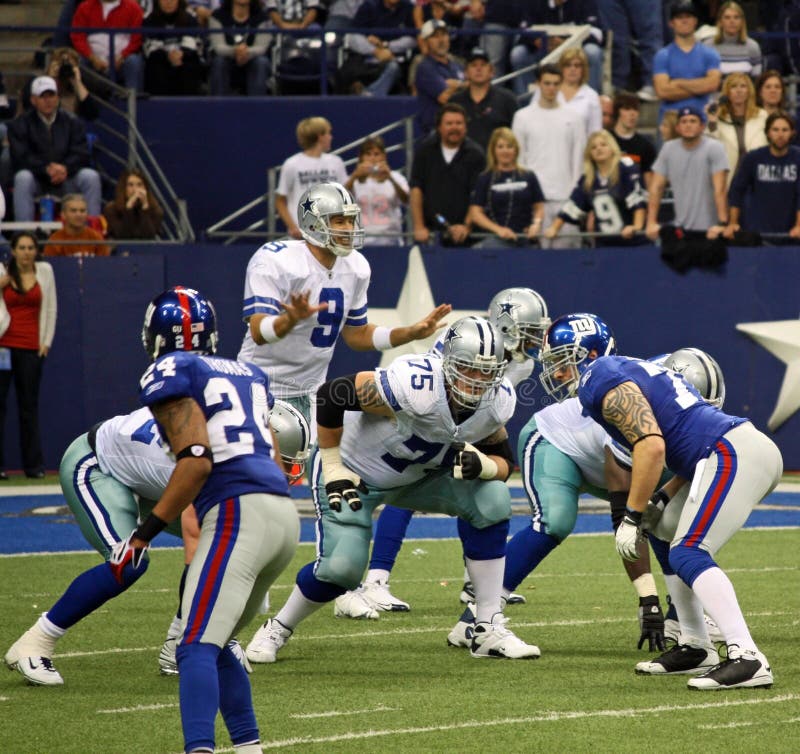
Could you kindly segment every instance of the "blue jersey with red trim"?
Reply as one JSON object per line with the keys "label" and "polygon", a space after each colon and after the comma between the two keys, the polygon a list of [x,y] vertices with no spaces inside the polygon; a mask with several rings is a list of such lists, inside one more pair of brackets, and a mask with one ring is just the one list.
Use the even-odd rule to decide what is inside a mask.
{"label": "blue jersey with red trim", "polygon": [[[268,391],[268,378],[256,365],[215,357],[183,352],[174,352],[161,357],[148,367],[140,382],[140,399],[145,406],[152,406],[166,400],[188,397],[196,401],[205,415],[213,460],[213,469],[194,503],[200,521],[211,507],[228,498],[250,493],[261,492],[289,496],[287,480],[275,461],[268,421],[272,398]],[[173,448],[174,453],[183,448]]]}
{"label": "blue jersey with red trim", "polygon": [[718,440],[732,428],[749,420],[729,415],[707,403],[692,385],[680,375],[650,361],[618,356],[599,357],[587,368],[580,380],[578,394],[584,413],[603,426],[611,436],[625,447],[632,447],[618,429],[603,419],[602,403],[605,396],[611,389],[625,382],[632,382],[638,386],[650,405],[664,437],[667,467],[684,478],[692,479],[697,462],[709,455]]}

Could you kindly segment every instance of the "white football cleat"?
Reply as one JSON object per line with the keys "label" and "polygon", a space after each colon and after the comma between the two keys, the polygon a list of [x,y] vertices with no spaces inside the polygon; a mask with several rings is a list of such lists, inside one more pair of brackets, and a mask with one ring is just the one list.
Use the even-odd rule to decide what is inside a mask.
{"label": "white football cleat", "polygon": [[652,660],[640,662],[635,666],[635,673],[641,675],[671,675],[684,674],[695,675],[707,672],[719,663],[719,656],[714,646],[704,647],[698,647],[687,645],[677,644]]}
{"label": "white football cleat", "polygon": [[278,652],[286,643],[291,636],[293,632],[274,618],[268,620],[259,628],[247,647],[245,653],[248,660],[253,663],[272,663],[276,661]]}
{"label": "white football cleat", "polygon": [[252,668],[244,651],[237,639],[233,638],[227,643],[227,647],[230,649],[234,656],[248,674],[253,673]]}
{"label": "white football cleat", "polygon": [[64,680],[52,664],[52,658],[56,640],[46,635],[39,627],[38,621],[12,645],[4,656],[5,663],[9,668],[18,670],[28,682],[34,685],[63,685]]}
{"label": "white football cleat", "polygon": [[[460,594],[460,601],[464,604],[475,603],[475,595],[473,585],[471,581],[465,581],[462,586],[462,590]],[[503,606],[507,605],[526,604],[527,600],[526,597],[518,593],[513,592],[508,595],[508,598],[503,597]]]}
{"label": "white football cleat", "polygon": [[158,661],[160,672],[163,675],[178,675],[179,672],[176,657],[176,648],[179,637],[169,637],[168,635],[160,651]]}
{"label": "white football cleat", "polygon": [[361,585],[365,599],[377,610],[384,612],[406,612],[410,610],[410,605],[406,602],[397,598],[391,594],[388,582],[376,581],[378,582],[367,582]]}
{"label": "white football cleat", "polygon": [[688,681],[688,688],[695,690],[722,690],[738,688],[770,688],[773,683],[773,677],[769,663],[763,653],[756,650],[740,650],[737,645],[729,645],[727,659],[698,676]]}
{"label": "white football cleat", "polygon": [[447,643],[449,646],[471,648],[474,631],[474,616],[475,604],[469,604],[463,613],[455,627],[450,631],[447,637]]}
{"label": "white football cleat", "polygon": [[335,599],[334,604],[334,616],[338,618],[345,617],[355,619],[366,619],[377,620],[379,617],[379,612],[366,598],[361,588],[346,592]]}
{"label": "white football cleat", "polygon": [[471,648],[471,656],[480,658],[535,659],[540,657],[541,653],[537,646],[526,644],[505,626],[507,620],[502,613],[496,613],[493,617],[491,623],[482,622],[475,625]]}

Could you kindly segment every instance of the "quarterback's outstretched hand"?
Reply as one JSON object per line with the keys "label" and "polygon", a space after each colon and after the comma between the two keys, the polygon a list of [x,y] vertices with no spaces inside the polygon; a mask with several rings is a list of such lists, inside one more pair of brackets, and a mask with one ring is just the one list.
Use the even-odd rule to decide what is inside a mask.
{"label": "quarterback's outstretched hand", "polygon": [[664,618],[657,596],[640,597],[639,612],[639,621],[641,634],[636,648],[641,650],[646,641],[648,644],[648,651],[664,651],[665,647],[664,627]]}
{"label": "quarterback's outstretched hand", "polygon": [[615,541],[617,552],[625,559],[631,561],[637,560],[639,556],[637,549],[637,544],[641,535],[640,526],[643,513],[626,508],[626,513],[616,531],[615,536]]}
{"label": "quarterback's outstretched hand", "polygon": [[338,447],[320,449],[323,476],[329,507],[334,512],[341,512],[342,502],[346,502],[352,511],[357,511],[361,509],[362,505],[358,490],[368,490],[356,473],[345,467],[341,460],[340,452]]}
{"label": "quarterback's outstretched hand", "polygon": [[149,546],[149,542],[143,547],[134,547],[130,544],[139,529],[135,529],[126,540],[118,542],[112,550],[109,562],[112,572],[115,578],[120,584],[124,584],[123,573],[124,568],[130,563],[135,570],[138,570],[141,565],[145,553]]}
{"label": "quarterback's outstretched hand", "polygon": [[309,303],[309,299],[310,291],[306,291],[298,294],[294,293],[290,294],[289,302],[282,302],[281,305],[292,325],[300,320],[309,318],[319,312],[328,309],[328,302],[323,303],[315,306]]}
{"label": "quarterback's outstretched hand", "polygon": [[440,321],[451,313],[453,307],[449,304],[440,304],[430,313],[424,318],[410,327],[411,332],[414,340],[427,338],[433,334],[445,324]]}

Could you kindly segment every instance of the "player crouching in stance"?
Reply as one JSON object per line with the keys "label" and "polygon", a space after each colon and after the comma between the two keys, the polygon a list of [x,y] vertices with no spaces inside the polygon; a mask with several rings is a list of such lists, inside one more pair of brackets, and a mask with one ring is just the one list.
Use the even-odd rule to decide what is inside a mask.
{"label": "player crouching in stance", "polygon": [[[472,657],[538,658],[539,649],[520,640],[506,627],[500,606],[506,542],[511,514],[510,493],[505,481],[514,466],[504,424],[512,416],[516,399],[510,384],[504,381],[503,339],[484,318],[463,318],[448,329],[441,359],[425,355],[400,357],[388,367],[327,381],[316,393],[319,449],[312,462],[312,488],[317,511],[318,559],[299,570],[293,592],[280,611],[257,632],[246,651],[251,662],[275,662],[277,653],[303,619],[348,590],[357,586],[367,564],[374,508],[382,503],[456,516],[476,599],[476,624],[471,645]],[[345,411],[353,413],[344,421]]]}
{"label": "player crouching in stance", "polygon": [[[636,673],[651,675],[684,674],[697,676],[687,682],[690,689],[719,690],[743,687],[770,687],[774,679],[768,662],[751,637],[731,582],[712,557],[744,524],[754,506],[774,489],[782,474],[782,458],[777,446],[746,419],[732,416],[709,404],[681,375],[650,362],[619,356],[603,356],[590,361],[581,340],[598,327],[598,318],[588,314],[575,323],[570,347],[551,354],[547,336],[542,351],[543,383],[558,400],[576,393],[585,411],[632,453],[631,482],[625,515],[614,536],[618,553],[631,560],[638,558],[637,545],[642,533],[642,518],[665,465],[677,475],[665,486],[662,497],[669,500],[655,534],[670,541],[669,563],[678,577],[669,586],[681,628],[679,644],[651,661],[636,664]],[[717,623],[727,645],[727,659],[721,662],[706,628],[703,610]],[[561,327],[561,317],[552,324],[551,331]]]}

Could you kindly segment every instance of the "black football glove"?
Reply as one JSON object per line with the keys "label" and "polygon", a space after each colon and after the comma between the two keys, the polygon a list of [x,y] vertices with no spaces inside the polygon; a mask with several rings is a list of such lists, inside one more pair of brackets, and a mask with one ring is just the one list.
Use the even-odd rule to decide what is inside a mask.
{"label": "black football glove", "polygon": [[639,603],[638,614],[641,634],[636,648],[641,650],[646,641],[648,644],[648,651],[665,651],[664,618],[657,595],[640,598]]}

